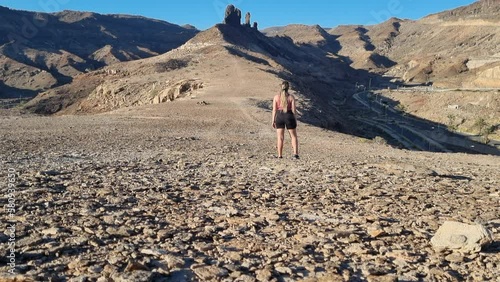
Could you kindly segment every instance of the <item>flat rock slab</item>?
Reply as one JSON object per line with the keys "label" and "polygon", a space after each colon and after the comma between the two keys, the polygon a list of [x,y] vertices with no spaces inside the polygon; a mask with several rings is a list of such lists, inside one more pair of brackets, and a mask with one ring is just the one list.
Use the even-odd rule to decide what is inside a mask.
{"label": "flat rock slab", "polygon": [[464,252],[479,253],[482,247],[492,242],[492,237],[490,232],[483,226],[479,224],[475,225],[471,225],[458,222],[446,221],[437,231],[431,240],[432,247],[437,250],[449,249]]}

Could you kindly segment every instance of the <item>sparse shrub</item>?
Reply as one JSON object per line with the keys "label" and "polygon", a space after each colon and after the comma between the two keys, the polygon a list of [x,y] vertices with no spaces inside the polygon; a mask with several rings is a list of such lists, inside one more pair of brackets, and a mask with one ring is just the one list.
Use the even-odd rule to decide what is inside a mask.
{"label": "sparse shrub", "polygon": [[475,122],[473,126],[473,127],[478,129],[478,135],[482,135],[483,133],[483,129],[485,129],[488,125],[486,121],[483,117],[479,117]]}
{"label": "sparse shrub", "polygon": [[405,113],[407,111],[407,107],[403,104],[399,104],[394,108],[398,111],[402,113]]}
{"label": "sparse shrub", "polygon": [[175,59],[170,59],[169,61],[156,63],[155,66],[156,71],[160,73],[174,70],[184,68],[188,66],[189,61],[185,60]]}
{"label": "sparse shrub", "polygon": [[24,106],[28,101],[29,100],[23,99],[19,99],[19,101],[18,101],[16,106],[14,107],[19,108],[23,108]]}
{"label": "sparse shrub", "polygon": [[340,123],[330,118],[326,118],[321,120],[320,127],[326,130],[341,131],[342,127]]}
{"label": "sparse shrub", "polygon": [[482,136],[482,141],[486,144],[487,144],[492,140],[488,137],[495,132],[496,128],[494,125],[485,125],[487,126],[483,129]]}
{"label": "sparse shrub", "polygon": [[456,116],[452,114],[451,114],[447,116],[448,118],[448,128],[452,131],[457,131],[458,127],[458,126],[455,121],[456,121]]}
{"label": "sparse shrub", "polygon": [[386,145],[387,143],[387,141],[383,138],[379,136],[377,136],[372,140],[377,144],[382,145]]}
{"label": "sparse shrub", "polygon": [[17,106],[22,108],[25,104],[26,105],[27,102],[28,104],[28,100],[22,100],[18,102],[20,103],[18,104],[17,105]]}
{"label": "sparse shrub", "polygon": [[488,137],[490,136],[481,136],[481,141],[483,144],[487,144],[492,140]]}

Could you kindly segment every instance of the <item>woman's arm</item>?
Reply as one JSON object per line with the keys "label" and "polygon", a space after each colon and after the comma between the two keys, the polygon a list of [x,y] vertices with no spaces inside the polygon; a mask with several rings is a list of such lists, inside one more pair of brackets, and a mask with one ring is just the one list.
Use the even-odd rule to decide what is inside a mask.
{"label": "woman's arm", "polygon": [[297,118],[297,113],[296,104],[296,100],[294,96],[292,96],[291,103],[291,109],[295,117],[296,120]]}
{"label": "woman's arm", "polygon": [[276,115],[277,108],[276,110],[276,96],[274,96],[273,101],[272,119],[272,127],[274,128],[276,127],[275,123]]}

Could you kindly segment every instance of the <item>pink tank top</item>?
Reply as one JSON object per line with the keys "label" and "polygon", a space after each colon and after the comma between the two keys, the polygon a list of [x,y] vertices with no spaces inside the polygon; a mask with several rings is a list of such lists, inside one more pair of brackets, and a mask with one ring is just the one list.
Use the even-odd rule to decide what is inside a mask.
{"label": "pink tank top", "polygon": [[[280,95],[276,102],[276,109],[279,111],[283,111],[282,106],[281,108],[281,103],[280,101],[281,97]],[[288,99],[287,111],[291,111],[292,109],[292,100],[290,95],[289,94]]]}

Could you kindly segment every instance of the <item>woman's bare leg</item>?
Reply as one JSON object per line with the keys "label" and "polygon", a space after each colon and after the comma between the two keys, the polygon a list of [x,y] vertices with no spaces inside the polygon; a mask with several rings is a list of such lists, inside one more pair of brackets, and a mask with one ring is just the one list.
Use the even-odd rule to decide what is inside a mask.
{"label": "woman's bare leg", "polygon": [[284,140],[284,135],[285,129],[278,128],[277,131],[277,143],[278,157],[282,157],[283,146]]}
{"label": "woman's bare leg", "polygon": [[291,139],[292,146],[294,155],[298,155],[299,154],[298,145],[298,140],[297,133],[296,129],[290,129],[289,131]]}

